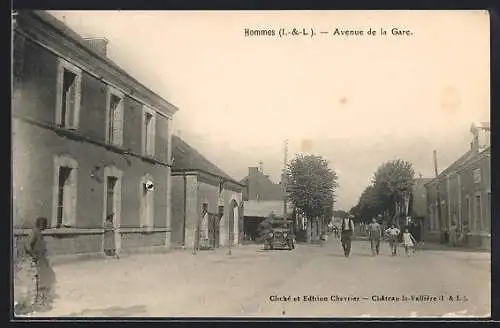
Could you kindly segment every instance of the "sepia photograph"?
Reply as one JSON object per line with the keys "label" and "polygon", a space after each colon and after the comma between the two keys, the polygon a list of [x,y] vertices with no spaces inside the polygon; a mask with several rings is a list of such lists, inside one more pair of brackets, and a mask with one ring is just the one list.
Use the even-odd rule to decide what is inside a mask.
{"label": "sepia photograph", "polygon": [[55,318],[383,318],[491,318],[490,14],[486,10],[440,11],[94,11],[16,10],[12,11],[12,102],[11,311],[13,319]]}

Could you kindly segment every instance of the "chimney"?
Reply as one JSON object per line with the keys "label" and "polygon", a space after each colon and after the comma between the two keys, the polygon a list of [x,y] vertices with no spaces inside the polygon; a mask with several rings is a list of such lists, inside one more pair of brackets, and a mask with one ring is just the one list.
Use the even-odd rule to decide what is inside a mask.
{"label": "chimney", "polygon": [[98,53],[104,56],[107,56],[107,47],[108,41],[106,38],[100,37],[97,37],[93,38],[85,38],[85,40],[90,48],[97,53]]}

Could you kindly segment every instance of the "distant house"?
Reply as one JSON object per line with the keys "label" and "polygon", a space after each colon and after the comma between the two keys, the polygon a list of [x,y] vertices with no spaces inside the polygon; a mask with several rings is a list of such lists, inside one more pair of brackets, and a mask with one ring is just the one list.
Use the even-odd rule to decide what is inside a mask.
{"label": "distant house", "polygon": [[[172,221],[171,225],[173,246],[181,246],[194,247],[199,226],[203,236],[208,236],[208,247],[215,248],[226,245],[230,242],[233,246],[239,243],[242,235],[243,225],[243,207],[242,194],[244,185],[234,179],[224,172],[176,135],[172,135],[172,144],[173,163],[172,170]],[[201,219],[203,211],[207,211],[209,217]]]}
{"label": "distant house", "polygon": [[[255,241],[258,225],[272,214],[277,218],[283,218],[284,206],[284,202],[279,200],[270,200],[265,201],[255,200],[244,201],[244,213],[243,230],[246,236]],[[288,202],[287,209],[287,218],[292,218],[293,216],[292,204]]]}
{"label": "distant house", "polygon": [[426,184],[433,180],[430,178],[426,178],[420,177],[415,179],[410,200],[409,209],[408,213],[414,221],[419,221],[424,231],[426,226],[427,227],[429,223],[427,217],[427,193]]}
{"label": "distant house", "polygon": [[284,192],[283,187],[281,183],[276,183],[272,182],[268,175],[264,175],[263,170],[256,167],[249,167],[249,171],[248,175],[240,182],[246,186],[243,194],[244,200],[248,200],[271,201],[284,200]]}
{"label": "distant house", "polygon": [[[491,248],[491,172],[489,135],[490,131],[489,123],[483,123],[471,126],[471,131],[473,138],[470,149],[450,166],[440,173],[437,177],[426,184],[429,222],[428,237],[437,239],[455,223],[466,234],[465,243],[471,247]],[[438,214],[441,213],[441,221]]]}

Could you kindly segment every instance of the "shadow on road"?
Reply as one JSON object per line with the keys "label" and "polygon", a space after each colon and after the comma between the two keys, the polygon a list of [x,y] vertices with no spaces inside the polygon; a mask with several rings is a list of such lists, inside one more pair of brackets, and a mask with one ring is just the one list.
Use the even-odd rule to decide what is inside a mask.
{"label": "shadow on road", "polygon": [[362,257],[375,257],[371,254],[367,253],[351,253],[351,256]]}

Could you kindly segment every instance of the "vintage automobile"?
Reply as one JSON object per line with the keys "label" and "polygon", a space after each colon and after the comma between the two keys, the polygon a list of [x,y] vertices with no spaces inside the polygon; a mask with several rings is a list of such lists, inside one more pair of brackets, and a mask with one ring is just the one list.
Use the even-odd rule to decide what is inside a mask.
{"label": "vintage automobile", "polygon": [[286,249],[293,250],[295,247],[295,236],[293,230],[293,221],[289,220],[283,220],[278,219],[270,221],[270,226],[267,230],[264,237],[264,249],[271,249],[269,250],[278,249]]}

